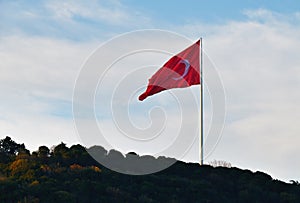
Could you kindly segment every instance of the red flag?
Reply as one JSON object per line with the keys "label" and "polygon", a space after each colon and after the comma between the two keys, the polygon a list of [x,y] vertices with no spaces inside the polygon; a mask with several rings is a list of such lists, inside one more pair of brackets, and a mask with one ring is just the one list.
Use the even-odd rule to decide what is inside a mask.
{"label": "red flag", "polygon": [[149,80],[148,86],[146,90],[143,94],[139,96],[139,100],[143,101],[147,97],[165,90],[173,88],[182,88],[194,85],[200,84],[200,64],[199,60],[200,56],[199,57],[200,49],[200,39],[197,42],[176,55],[167,61]]}

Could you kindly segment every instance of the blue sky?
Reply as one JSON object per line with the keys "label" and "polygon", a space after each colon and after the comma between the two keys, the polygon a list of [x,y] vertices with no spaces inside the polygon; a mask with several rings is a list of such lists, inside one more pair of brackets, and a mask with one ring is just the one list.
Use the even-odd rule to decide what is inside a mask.
{"label": "blue sky", "polygon": [[[296,155],[300,153],[298,124],[300,112],[298,105],[300,101],[299,89],[300,61],[298,56],[300,44],[299,36],[300,30],[300,4],[297,0],[278,1],[257,0],[237,1],[179,1],[136,1],[132,0],[92,1],[33,1],[0,1],[0,90],[1,94],[0,109],[0,139],[8,135],[17,141],[24,143],[31,150],[35,150],[42,144],[50,147],[63,141],[69,145],[80,142],[73,122],[72,105],[73,89],[82,66],[89,56],[104,42],[123,33],[143,29],[161,29],[171,31],[187,37],[193,41],[202,36],[204,40],[204,49],[217,68],[224,84],[226,92],[227,117],[222,137],[216,148],[205,161],[225,160],[238,167],[264,171],[276,178],[286,180],[293,179],[300,180],[299,173],[300,162]],[[134,117],[133,120],[145,127],[149,121],[146,113],[154,104],[167,108],[166,101],[171,101],[166,95],[157,97],[139,107],[133,101],[132,112],[144,117]],[[101,115],[107,131],[114,132],[110,118],[106,108]],[[198,161],[197,143],[186,159],[192,161]],[[166,56],[155,56],[155,61],[150,64],[159,66],[166,60]],[[140,64],[142,57],[135,61],[134,57],[127,60],[133,64]],[[181,46],[177,45],[169,45],[173,50],[181,50]],[[171,120],[176,118],[176,111],[170,111]],[[167,41],[161,41],[157,36],[157,41],[164,45],[168,45]],[[144,78],[144,82],[152,75],[150,71]],[[118,76],[117,71],[111,73],[113,77]],[[126,68],[130,71],[130,66],[124,62]],[[106,88],[107,93],[111,93],[112,89]],[[173,104],[167,112],[177,105]],[[171,133],[177,129],[170,129]]]}
{"label": "blue sky", "polygon": [[[299,9],[300,3],[292,0],[284,1],[259,1],[249,0],[241,2],[234,0],[224,2],[218,1],[189,1],[187,4],[180,1],[165,1],[161,2],[155,1],[135,1],[131,0],[125,1],[91,1],[87,4],[79,1],[67,1],[63,4],[58,1],[0,1],[1,11],[0,17],[1,35],[9,35],[17,33],[22,33],[34,36],[45,36],[57,38],[62,38],[77,41],[104,38],[108,38],[117,33],[121,33],[134,29],[157,28],[165,28],[172,29],[173,26],[198,23],[207,24],[211,23],[218,24],[222,24],[233,20],[242,21],[249,20],[248,16],[244,13],[250,10],[264,9],[283,14],[287,14],[296,13]],[[103,15],[96,17],[97,13],[103,11],[107,12],[107,18]]]}
{"label": "blue sky", "polygon": [[246,0],[242,2],[238,0],[230,0],[225,2],[215,0],[211,1],[192,0],[185,3],[181,1],[165,1],[161,2],[155,1],[127,1],[126,4],[137,8],[142,10],[149,14],[154,18],[174,24],[177,23],[182,24],[182,23],[199,21],[210,23],[212,22],[217,23],[222,23],[226,21],[234,19],[245,20],[246,18],[243,12],[247,10],[266,9],[285,14],[298,11],[300,6],[299,2],[292,0],[284,1],[284,6],[282,1],[277,0],[272,2],[267,0],[260,1],[250,0]]}

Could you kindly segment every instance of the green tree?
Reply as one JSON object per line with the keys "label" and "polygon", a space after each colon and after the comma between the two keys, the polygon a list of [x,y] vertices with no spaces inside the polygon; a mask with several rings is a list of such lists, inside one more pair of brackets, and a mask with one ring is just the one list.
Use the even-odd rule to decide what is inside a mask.
{"label": "green tree", "polygon": [[53,153],[52,160],[54,160],[54,162],[58,165],[68,165],[70,160],[68,159],[70,158],[69,155],[69,149],[66,145],[66,144],[62,142],[62,143],[58,145],[53,149]]}
{"label": "green tree", "polygon": [[46,146],[40,146],[37,153],[38,153],[38,157],[44,159],[48,158],[50,155],[50,149]]}
{"label": "green tree", "polygon": [[93,160],[86,150],[86,148],[78,144],[70,147],[69,153],[69,157],[71,157],[70,164],[79,164],[83,166],[93,165],[95,161]]}
{"label": "green tree", "polygon": [[52,201],[59,202],[67,202],[71,203],[72,202],[76,202],[74,195],[66,191],[58,191],[54,193],[52,199],[54,200]]}
{"label": "green tree", "polygon": [[65,158],[67,157],[67,153],[69,149],[70,148],[66,147],[66,144],[62,142],[60,142],[62,143],[58,145],[54,148],[53,152],[53,156],[56,157],[60,157]]}
{"label": "green tree", "polygon": [[0,152],[4,153],[8,155],[15,155],[21,150],[25,150],[25,145],[23,144],[18,144],[9,137],[7,135],[7,137],[1,140],[0,141]]}

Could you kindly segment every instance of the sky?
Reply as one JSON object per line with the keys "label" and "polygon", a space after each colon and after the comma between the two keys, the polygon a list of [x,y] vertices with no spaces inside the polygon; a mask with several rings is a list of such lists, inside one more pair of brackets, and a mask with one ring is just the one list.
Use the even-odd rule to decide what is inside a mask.
{"label": "sky", "polygon": [[[300,180],[300,161],[297,156],[300,152],[300,128],[298,122],[300,118],[300,95],[298,90],[300,86],[300,59],[298,55],[300,51],[300,3],[295,0],[279,1],[255,0],[239,1],[235,0],[225,1],[139,1],[135,0],[89,1],[10,1],[0,0],[0,91],[1,95],[0,106],[0,139],[10,135],[15,142],[24,143],[28,149],[34,151],[41,145],[53,146],[63,141],[69,146],[82,141],[78,136],[72,113],[73,93],[76,80],[84,64],[100,45],[117,36],[137,30],[152,29],[171,31],[194,41],[203,36],[203,49],[216,68],[223,83],[226,96],[226,119],[222,135],[215,148],[205,152],[205,163],[215,160],[224,160],[239,168],[266,172],[274,178],[286,181],[293,180]],[[147,112],[153,107],[166,108],[165,113],[169,114],[165,133],[170,135],[179,130],[169,123],[179,122],[175,103],[166,92],[142,105],[132,101],[132,122],[145,128],[149,123]],[[98,120],[108,133],[113,136],[117,134],[109,109],[99,108],[100,116]],[[142,74],[144,82],[169,57],[165,55],[154,55],[148,56],[156,62],[151,61],[152,69]],[[196,142],[183,160],[198,162],[198,143]],[[130,58],[122,64],[125,70],[131,71],[129,64],[146,64],[143,57]],[[110,74],[111,79],[118,76],[118,63]],[[153,122],[161,123],[161,115],[153,113]],[[156,36],[157,42],[168,45],[168,41]],[[103,95],[108,94],[113,90],[105,87]],[[181,50],[186,47],[179,44],[173,50]],[[116,149],[127,151],[116,142]],[[188,112],[193,113],[194,109],[185,106]],[[195,96],[197,90],[194,86],[191,90]],[[137,145],[131,149],[142,150]],[[132,87],[133,83],[129,83],[124,87]],[[208,106],[205,111],[210,115]]]}

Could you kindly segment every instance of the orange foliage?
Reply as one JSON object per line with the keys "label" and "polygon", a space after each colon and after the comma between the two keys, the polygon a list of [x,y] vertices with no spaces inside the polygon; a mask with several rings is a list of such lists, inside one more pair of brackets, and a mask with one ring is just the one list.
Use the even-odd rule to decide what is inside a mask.
{"label": "orange foliage", "polygon": [[90,168],[96,172],[101,172],[101,169],[99,167],[95,166],[91,166]]}
{"label": "orange foliage", "polygon": [[78,164],[72,164],[71,166],[70,164],[70,169],[73,170],[81,170],[85,167],[83,167]]}

